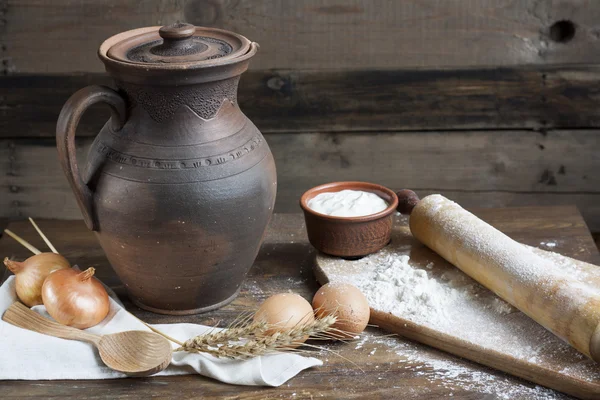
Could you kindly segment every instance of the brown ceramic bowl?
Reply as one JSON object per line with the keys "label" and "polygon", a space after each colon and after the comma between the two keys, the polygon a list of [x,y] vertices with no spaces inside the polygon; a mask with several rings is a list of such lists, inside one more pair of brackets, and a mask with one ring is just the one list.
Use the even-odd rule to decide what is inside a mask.
{"label": "brown ceramic bowl", "polygon": [[[307,232],[310,243],[318,250],[329,255],[344,257],[358,257],[367,255],[378,251],[389,243],[392,229],[393,219],[398,203],[398,198],[392,190],[380,185],[364,182],[335,182],[314,187],[303,194],[300,200],[300,205],[304,212]],[[319,213],[308,207],[308,202],[319,194],[329,192],[336,192],[347,189],[365,191],[376,194],[388,203],[388,207],[383,211],[365,216],[355,217],[345,217],[331,216]]]}

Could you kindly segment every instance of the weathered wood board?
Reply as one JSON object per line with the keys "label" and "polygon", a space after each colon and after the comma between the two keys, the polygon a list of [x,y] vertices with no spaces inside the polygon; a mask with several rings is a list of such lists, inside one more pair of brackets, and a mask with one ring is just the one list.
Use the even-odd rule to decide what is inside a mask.
{"label": "weathered wood board", "polygon": [[[450,308],[437,310],[442,313],[451,312],[450,307],[460,311],[452,314],[452,322],[447,325],[432,318],[427,321],[416,319],[405,310],[406,314],[391,313],[382,306],[372,305],[370,323],[408,338],[563,392],[582,398],[600,398],[600,365],[582,355],[521,312],[503,302],[492,292],[483,287],[412,237],[406,218],[394,227],[391,243],[385,250],[390,257],[410,256],[410,268],[423,271],[440,285],[464,296],[451,303],[437,305]],[[354,262],[318,253],[314,269],[316,279],[323,284],[333,282],[348,282],[356,285],[363,290],[384,271],[378,264],[378,259],[373,255]],[[572,276],[586,276],[582,281],[597,288],[600,283],[600,267],[539,249],[533,250],[541,256],[559,266],[561,270]]]}
{"label": "weathered wood board", "polygon": [[[238,32],[261,44],[261,54],[252,65],[253,69],[288,68],[360,69],[384,67],[514,65],[536,63],[575,63],[600,61],[600,43],[598,39],[600,15],[600,3],[590,0],[477,0],[473,1],[399,0],[346,1],[332,0],[300,0],[284,2],[276,0],[240,1],[212,0],[105,0],[1,0],[0,5],[0,56],[4,61],[0,71],[34,73],[97,72],[104,70],[92,53],[104,39],[121,31],[144,26],[167,24],[182,20],[198,25],[220,27]],[[569,21],[572,25],[551,32],[551,27],[558,21]]]}
{"label": "weathered wood board", "polygon": [[[533,385],[525,381],[438,350],[396,336],[390,337],[382,330],[369,328],[359,343],[328,344],[327,348],[340,354],[344,359],[326,351],[316,355],[325,361],[323,366],[304,372],[279,388],[246,387],[227,385],[195,375],[161,378],[105,380],[99,381],[1,381],[2,397],[14,399],[57,399],[70,398],[99,400],[165,398],[195,398],[201,395],[203,399],[315,399],[319,398],[374,399],[395,399],[453,398],[462,400],[507,398],[519,400],[569,400],[570,396]],[[129,301],[120,282],[110,267],[93,234],[87,231],[82,221],[37,220],[40,226],[61,253],[74,263],[83,266],[94,266],[100,279],[116,290],[128,309],[149,323],[188,322],[224,326],[233,321],[240,313],[255,309],[264,299],[273,294],[291,290],[310,300],[319,287],[312,273],[315,251],[308,243],[302,216],[298,214],[275,214],[266,235],[264,244],[238,298],[224,308],[201,315],[181,317],[156,315],[139,309]],[[574,207],[534,207],[476,210],[476,214],[517,240],[534,246],[555,239],[557,251],[589,262],[600,263],[600,256],[581,216]],[[41,249],[46,248],[28,221],[11,222],[10,228]],[[0,256],[12,256],[19,260],[28,256],[29,252],[7,236],[0,239]]]}
{"label": "weathered wood board", "polygon": [[[409,130],[504,129],[532,129],[542,131],[558,128],[600,127],[598,95],[600,91],[600,65],[546,65],[495,68],[361,70],[357,71],[329,70],[283,70],[251,71],[242,75],[238,97],[241,108],[264,133],[279,132],[372,132]],[[104,74],[48,75],[28,75],[0,76],[0,137],[53,137],[59,112],[66,100],[76,91],[90,84],[112,85],[111,79]],[[95,136],[110,114],[106,106],[96,105],[87,112],[78,128],[78,136]],[[96,48],[80,49],[82,59],[93,58]]]}
{"label": "weathered wood board", "polygon": [[[596,131],[573,130],[569,131],[554,131],[543,134],[530,131],[514,131],[432,132],[328,134],[315,133],[295,134],[267,134],[266,138],[276,159],[279,184],[276,207],[277,212],[299,212],[298,199],[304,191],[318,184],[339,180],[357,180],[374,181],[394,189],[412,188],[422,195],[439,192],[468,207],[496,207],[530,205],[574,204],[579,207],[592,230],[600,230],[600,160],[597,149],[600,133]],[[80,219],[81,215],[58,162],[54,139],[38,140],[0,140],[0,217],[34,217]],[[82,138],[78,143],[79,164],[83,165],[92,138]]]}

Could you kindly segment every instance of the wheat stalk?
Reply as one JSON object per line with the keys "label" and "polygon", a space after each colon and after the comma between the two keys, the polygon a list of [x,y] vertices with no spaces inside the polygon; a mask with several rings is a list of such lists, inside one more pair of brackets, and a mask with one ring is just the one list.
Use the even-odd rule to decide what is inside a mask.
{"label": "wheat stalk", "polygon": [[336,339],[343,336],[344,332],[339,331],[331,326],[338,320],[335,316],[327,316],[310,322],[300,323],[288,329],[279,330],[271,334],[264,333],[276,327],[259,321],[249,322],[249,318],[243,320],[235,326],[227,330],[200,335],[186,341],[177,351],[185,351],[193,353],[206,353],[218,357],[236,359],[245,359],[278,352],[306,352],[295,348],[303,343],[307,336],[313,339]]}

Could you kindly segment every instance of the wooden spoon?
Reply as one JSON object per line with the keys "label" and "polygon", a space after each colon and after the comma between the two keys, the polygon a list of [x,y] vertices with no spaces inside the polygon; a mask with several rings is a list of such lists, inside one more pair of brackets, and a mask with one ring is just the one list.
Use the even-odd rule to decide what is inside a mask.
{"label": "wooden spoon", "polygon": [[94,345],[98,348],[101,359],[111,369],[134,376],[149,376],[164,370],[170,363],[172,356],[172,349],[170,343],[163,337],[155,333],[144,331],[128,331],[100,336],[74,328],[62,325],[45,318],[19,302],[14,302],[6,311],[2,317],[4,321],[21,328],[64,339],[84,341]]}

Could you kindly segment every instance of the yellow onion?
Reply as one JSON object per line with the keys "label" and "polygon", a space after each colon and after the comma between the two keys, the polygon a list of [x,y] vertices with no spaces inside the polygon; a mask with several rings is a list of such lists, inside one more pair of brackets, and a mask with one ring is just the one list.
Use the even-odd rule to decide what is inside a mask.
{"label": "yellow onion", "polygon": [[101,283],[94,277],[95,269],[91,267],[82,272],[72,269],[65,269],[57,271],[48,276],[42,287],[42,298],[47,311],[58,323],[80,329],[85,329],[97,325],[105,318],[109,310],[109,300],[107,292]]}
{"label": "yellow onion", "polygon": [[55,271],[62,269],[70,269],[71,267],[66,258],[59,254],[51,253],[41,253],[30,257],[22,262],[13,261],[7,258],[4,259],[4,264],[9,270],[15,274],[15,283],[16,293],[19,299],[26,305],[30,307],[42,304],[42,286],[46,278]]}

